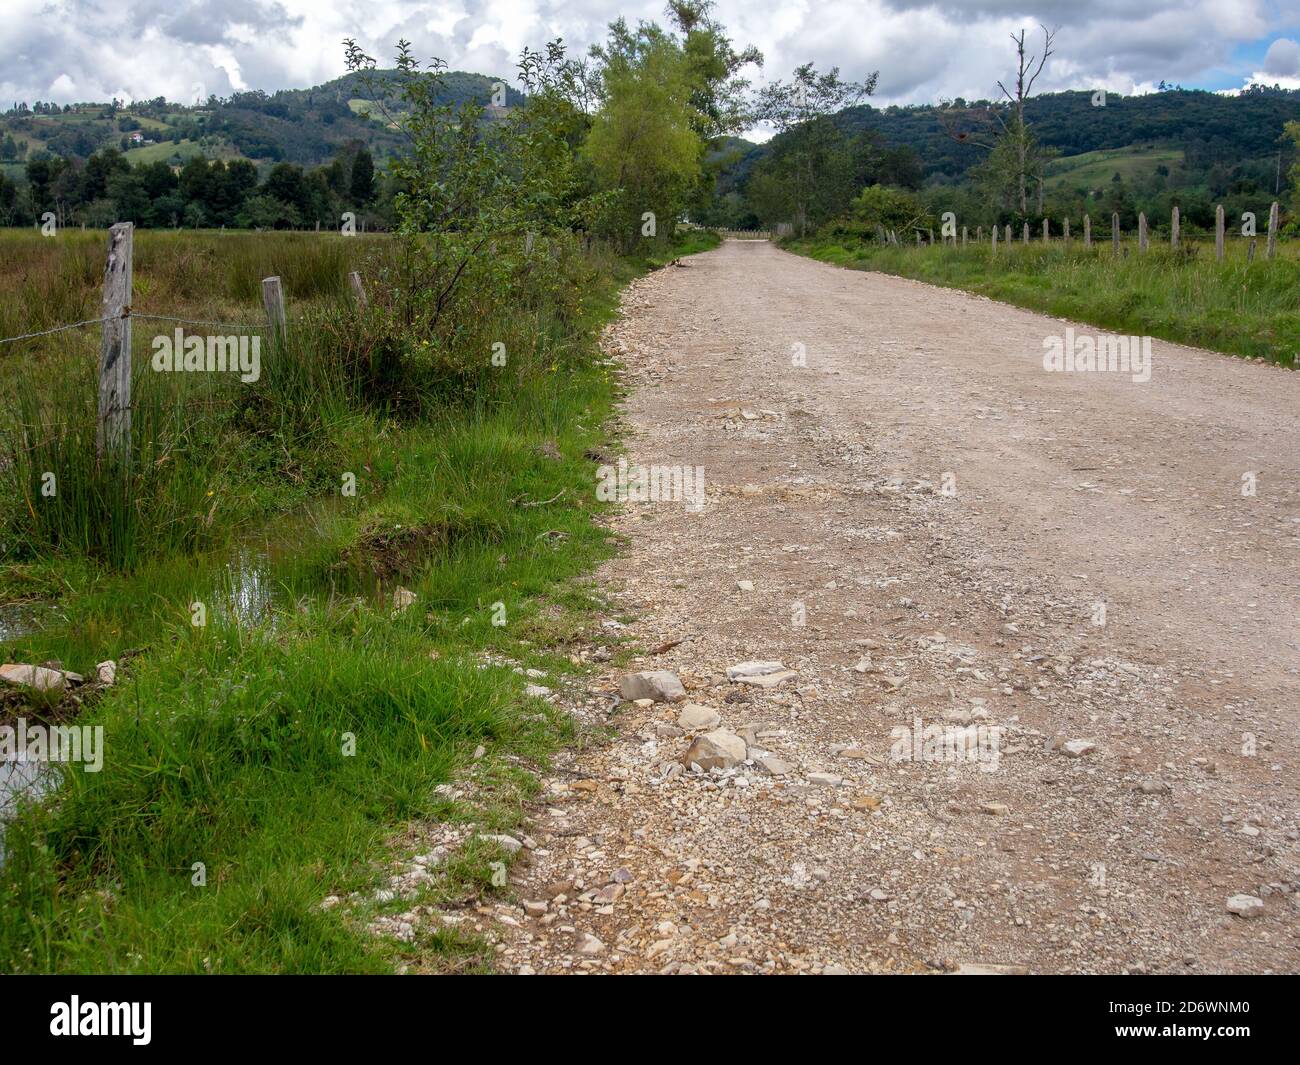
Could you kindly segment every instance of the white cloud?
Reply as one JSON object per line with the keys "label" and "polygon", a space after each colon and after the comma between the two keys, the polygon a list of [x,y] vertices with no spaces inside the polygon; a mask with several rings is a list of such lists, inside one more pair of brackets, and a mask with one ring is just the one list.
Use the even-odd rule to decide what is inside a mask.
{"label": "white cloud", "polygon": [[1279,38],[1270,45],[1264,59],[1264,72],[1285,77],[1300,76],[1300,45],[1294,40],[1286,38]]}
{"label": "white cloud", "polygon": [[[664,0],[358,0],[136,0],[123,6],[103,0],[4,0],[11,16],[0,44],[0,106],[17,99],[100,100],[113,94],[190,100],[196,83],[221,96],[241,88],[306,87],[342,74],[342,41],[350,36],[386,64],[399,37],[409,38],[419,56],[439,55],[455,68],[509,77],[519,50],[562,35],[573,50],[584,51],[615,17],[664,20]],[[1235,48],[1298,27],[1284,23],[1281,3],[1257,0],[977,0],[718,0],[717,13],[737,43],[758,45],[768,59],[759,81],[784,77],[802,61],[837,67],[850,79],[881,71],[875,102],[883,104],[995,96],[1014,59],[1009,33],[1045,23],[1058,31],[1056,52],[1037,88],[1041,90],[1102,87],[1127,93],[1163,79],[1192,86],[1231,70]],[[1300,76],[1300,46],[1290,37],[1274,40],[1259,71],[1240,69],[1239,81],[1283,82]]]}

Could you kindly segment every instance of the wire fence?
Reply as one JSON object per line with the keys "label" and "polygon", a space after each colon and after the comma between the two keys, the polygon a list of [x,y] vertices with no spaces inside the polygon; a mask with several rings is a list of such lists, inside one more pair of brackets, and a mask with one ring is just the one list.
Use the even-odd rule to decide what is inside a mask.
{"label": "wire fence", "polygon": [[[101,325],[110,321],[132,319],[163,321],[197,327],[226,329],[236,331],[258,330],[265,326],[250,322],[235,323],[192,319],[128,310],[120,314],[103,316],[9,337],[0,338],[0,345],[39,338],[91,325]],[[301,324],[307,320],[301,317],[286,319],[288,324]]]}
{"label": "wire fence", "polygon": [[89,325],[100,324],[110,320],[113,316],[104,316],[102,317],[54,327],[49,329],[28,333],[6,338],[0,338],[0,344],[8,344],[55,334]]}

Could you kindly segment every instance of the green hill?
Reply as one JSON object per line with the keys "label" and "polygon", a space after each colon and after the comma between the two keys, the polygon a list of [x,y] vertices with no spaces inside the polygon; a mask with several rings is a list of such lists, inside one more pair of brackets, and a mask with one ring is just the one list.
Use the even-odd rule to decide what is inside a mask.
{"label": "green hill", "polygon": [[[268,93],[257,91],[237,93],[226,99],[211,99],[200,106],[186,106],[158,99],[117,106],[110,104],[80,104],[64,110],[48,104],[0,113],[0,165],[8,165],[15,177],[22,169],[11,167],[41,153],[82,161],[104,147],[119,147],[133,162],[178,161],[199,153],[211,158],[249,158],[264,169],[274,162],[287,161],[310,167],[328,163],[346,144],[364,143],[379,160],[395,151],[401,136],[370,99],[362,75],[349,74],[319,86]],[[498,79],[475,73],[447,72],[439,101],[456,105],[471,100],[487,105]],[[393,93],[380,93],[389,111],[400,116],[402,106]],[[379,86],[391,85],[395,71],[377,71],[372,74]],[[523,98],[507,86],[507,106],[517,105]],[[132,133],[153,143],[133,145]]]}

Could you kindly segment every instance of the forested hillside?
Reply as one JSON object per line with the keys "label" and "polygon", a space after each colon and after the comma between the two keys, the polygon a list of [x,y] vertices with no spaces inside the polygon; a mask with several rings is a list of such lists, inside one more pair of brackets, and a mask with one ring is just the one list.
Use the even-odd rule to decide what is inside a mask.
{"label": "forested hillside", "polygon": [[[1134,224],[1138,211],[1165,218],[1176,201],[1192,225],[1208,224],[1217,201],[1229,211],[1257,210],[1287,193],[1287,173],[1297,157],[1294,142],[1283,134],[1286,122],[1300,119],[1300,91],[1258,87],[1237,95],[1174,88],[1143,96],[1066,92],[1030,97],[1025,100],[1025,124],[1032,133],[1039,174],[1030,191],[1033,211],[1119,213],[1124,224]],[[917,208],[932,216],[950,210],[973,223],[1010,220],[987,187],[981,187],[981,170],[999,133],[998,117],[1007,105],[958,99],[946,104],[879,108],[860,103],[824,117],[826,132],[817,150],[819,178],[808,201],[809,223],[818,225],[849,212],[851,201],[864,187],[877,184],[918,194]],[[735,227],[767,225],[791,218],[789,173],[803,129],[775,136],[768,144],[737,143],[719,179],[719,197],[708,220]]]}

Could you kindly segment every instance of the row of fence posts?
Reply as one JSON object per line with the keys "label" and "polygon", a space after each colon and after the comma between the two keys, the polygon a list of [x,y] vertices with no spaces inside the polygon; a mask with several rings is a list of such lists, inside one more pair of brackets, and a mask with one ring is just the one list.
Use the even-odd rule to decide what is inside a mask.
{"label": "row of fence posts", "polygon": [[[1270,207],[1267,232],[1266,257],[1271,260],[1275,257],[1279,222],[1279,204],[1275,200]],[[1215,239],[1216,259],[1222,262],[1225,256],[1225,215],[1223,205],[1216,206]],[[1172,208],[1170,232],[1170,248],[1176,250],[1180,247],[1181,233],[1180,209],[1176,206]],[[1150,237],[1146,214],[1140,213],[1138,217],[1138,250],[1142,254],[1149,250]],[[1112,249],[1117,256],[1120,252],[1121,231],[1118,213],[1112,213],[1111,228]],[[883,243],[901,247],[896,231],[877,226],[878,239]],[[1083,243],[1086,248],[1093,245],[1090,215],[1083,216]],[[1050,219],[1044,218],[1042,222],[1042,241],[1046,243],[1051,240]],[[991,250],[997,252],[999,240],[999,227],[995,225],[991,230]],[[1029,244],[1031,237],[1031,225],[1025,221],[1022,230],[1022,243]],[[1012,227],[1008,224],[1002,228],[1004,245],[1012,244]],[[1071,241],[1070,222],[1067,217],[1063,222],[1062,237],[1065,242]],[[927,243],[920,228],[914,228],[917,246],[922,248]],[[962,226],[959,244],[968,246],[968,227]],[[1247,251],[1248,261],[1253,261],[1256,241],[1252,239]],[[978,226],[976,232],[976,243],[983,243],[984,226]],[[944,237],[942,242],[957,246],[958,239],[955,232],[950,238]],[[928,244],[934,245],[934,230],[928,229]]]}
{"label": "row of fence posts", "polygon": [[[114,224],[109,231],[109,244],[102,291],[101,314],[103,321],[98,379],[97,452],[102,462],[106,453],[126,471],[131,463],[131,371],[133,260],[133,222]],[[283,289],[279,275],[262,280],[263,302],[272,343],[282,343],[289,330]],[[356,304],[364,311],[368,306],[368,298],[359,273],[353,270],[347,277]]]}

